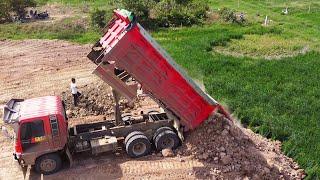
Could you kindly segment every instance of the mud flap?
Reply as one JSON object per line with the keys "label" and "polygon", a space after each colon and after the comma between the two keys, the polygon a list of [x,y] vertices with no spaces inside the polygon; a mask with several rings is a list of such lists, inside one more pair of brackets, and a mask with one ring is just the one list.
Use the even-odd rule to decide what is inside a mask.
{"label": "mud flap", "polygon": [[69,162],[69,167],[70,169],[73,165],[73,161],[72,156],[69,150],[69,148],[66,148],[66,151],[65,151],[67,158]]}

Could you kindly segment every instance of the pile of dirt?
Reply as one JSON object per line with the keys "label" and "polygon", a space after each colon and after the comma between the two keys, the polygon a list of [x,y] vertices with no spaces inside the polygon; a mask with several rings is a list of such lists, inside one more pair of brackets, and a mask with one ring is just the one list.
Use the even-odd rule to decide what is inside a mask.
{"label": "pile of dirt", "polygon": [[206,168],[193,173],[205,175],[203,176],[207,177],[221,178],[226,177],[233,179],[244,178],[261,179],[262,177],[265,179],[301,179],[305,177],[304,171],[291,159],[282,154],[281,149],[281,143],[278,141],[272,141],[254,133],[251,130],[240,127],[229,120],[221,116],[217,116],[202,124],[201,126],[190,133],[186,135],[186,140],[178,150],[178,156],[190,156],[206,164]]}
{"label": "pile of dirt", "polygon": [[[73,104],[73,98],[70,92],[62,92],[61,96],[64,100],[65,104],[66,104],[67,114],[69,118],[75,118],[93,116],[102,116],[106,119],[112,118],[114,115],[114,107],[115,103],[111,89],[106,83],[101,81],[92,84],[86,85],[79,87],[81,94],[78,105],[76,108]],[[141,111],[150,109],[151,110],[159,110],[159,107],[152,99],[145,95],[142,95],[137,97],[135,101],[131,102],[121,96],[119,102],[119,106],[122,114],[127,114],[129,113],[133,115],[139,115]]]}
{"label": "pile of dirt", "polygon": [[79,88],[81,93],[81,95],[79,98],[79,102],[77,107],[76,108],[73,104],[73,98],[71,93],[69,92],[64,92],[63,91],[62,96],[66,105],[67,113],[68,117],[71,118],[83,117],[93,115],[95,116],[100,115],[112,115],[113,113],[113,107],[114,101],[111,92],[110,87],[104,84],[99,84],[99,83],[95,85],[93,85],[94,87],[86,85]]}

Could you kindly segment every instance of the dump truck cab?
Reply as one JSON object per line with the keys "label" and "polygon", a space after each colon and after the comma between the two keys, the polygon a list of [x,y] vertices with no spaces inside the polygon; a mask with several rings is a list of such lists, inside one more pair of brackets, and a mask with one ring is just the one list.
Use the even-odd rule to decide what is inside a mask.
{"label": "dump truck cab", "polygon": [[[40,158],[52,153],[58,153],[64,151],[66,147],[68,135],[68,124],[63,102],[59,96],[46,96],[44,97],[34,98],[25,100],[21,99],[11,99],[6,105],[4,109],[4,115],[3,119],[5,123],[10,124],[13,128],[15,132],[15,147],[14,158],[22,165],[35,165]],[[52,165],[50,167],[46,164],[40,164],[37,166],[46,166],[47,168],[54,168],[55,162],[47,162]]]}

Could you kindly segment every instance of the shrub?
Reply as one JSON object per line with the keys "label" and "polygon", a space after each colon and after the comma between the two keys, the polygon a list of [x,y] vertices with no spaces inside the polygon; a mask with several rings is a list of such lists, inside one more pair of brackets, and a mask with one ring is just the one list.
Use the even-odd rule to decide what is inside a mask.
{"label": "shrub", "polygon": [[24,18],[26,14],[26,10],[24,10],[28,7],[32,7],[36,6],[36,2],[33,0],[1,0],[0,5],[0,23],[6,22],[10,20],[11,18],[11,17],[10,13],[13,12],[20,18],[18,19]]}
{"label": "shrub", "polygon": [[95,9],[91,14],[90,17],[91,15],[91,22],[94,27],[102,28],[105,27],[106,23],[106,11],[104,10]]}
{"label": "shrub", "polygon": [[248,23],[245,18],[245,17],[244,13],[240,13],[238,17],[237,15],[237,12],[234,10],[227,8],[222,8],[219,12],[220,17],[224,22],[235,23],[242,25],[247,25]]}
{"label": "shrub", "polygon": [[36,2],[33,0],[11,0],[11,5],[12,9],[16,14],[19,18],[24,18],[26,14],[27,13],[25,9],[28,7],[34,7],[36,6]]}
{"label": "shrub", "polygon": [[143,23],[142,24],[149,21],[150,14],[150,10],[156,3],[156,1],[154,0],[134,0],[136,1],[128,0],[120,0],[119,2],[121,7],[135,13],[135,15],[139,18],[139,22]]}
{"label": "shrub", "polygon": [[236,13],[235,11],[228,8],[222,8],[219,12],[219,14],[223,21],[224,20],[226,22],[236,23],[237,21]]}
{"label": "shrub", "polygon": [[148,28],[153,27],[164,27],[185,26],[189,26],[195,24],[201,24],[206,17],[206,13],[209,8],[206,1],[194,0],[139,0],[135,1],[127,0],[120,0],[120,7],[124,8],[130,11],[134,12],[137,17],[139,22]]}
{"label": "shrub", "polygon": [[11,1],[9,0],[2,0],[0,3],[0,23],[2,23],[8,21],[10,18],[11,5]]}
{"label": "shrub", "polygon": [[186,1],[170,0],[163,0],[158,3],[157,4],[154,10],[154,15],[157,22],[159,26],[163,27],[186,26],[190,26],[194,24],[201,24],[206,17],[206,12],[210,9],[205,1],[200,1],[190,0]]}

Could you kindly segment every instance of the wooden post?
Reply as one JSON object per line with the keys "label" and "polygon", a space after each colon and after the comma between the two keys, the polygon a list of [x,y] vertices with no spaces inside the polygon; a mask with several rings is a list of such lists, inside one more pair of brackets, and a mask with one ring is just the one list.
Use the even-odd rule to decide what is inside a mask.
{"label": "wooden post", "polygon": [[268,24],[268,16],[266,16],[264,23],[265,26],[269,25]]}
{"label": "wooden post", "polygon": [[309,12],[310,14],[311,9],[311,5],[309,4],[308,14]]}

